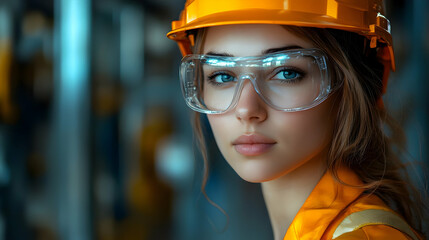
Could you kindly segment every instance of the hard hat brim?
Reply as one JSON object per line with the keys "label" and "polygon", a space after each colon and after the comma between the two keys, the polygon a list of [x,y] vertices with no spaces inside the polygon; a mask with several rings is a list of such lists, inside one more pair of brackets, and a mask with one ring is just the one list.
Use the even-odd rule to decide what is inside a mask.
{"label": "hard hat brim", "polygon": [[185,22],[184,20],[180,21],[174,21],[172,24],[172,30],[167,35],[170,39],[179,40],[184,37],[183,33],[189,30],[208,27],[237,24],[269,24],[290,25],[306,27],[331,28],[345,30],[360,33],[365,33],[370,31],[369,27],[362,24],[364,23],[359,24],[355,22],[354,25],[347,25],[339,23],[338,19],[325,15],[307,13],[284,10],[281,11],[277,10],[271,10],[257,9],[251,10],[247,9],[245,14],[240,11],[234,11],[222,12],[213,14],[195,19],[192,21]]}

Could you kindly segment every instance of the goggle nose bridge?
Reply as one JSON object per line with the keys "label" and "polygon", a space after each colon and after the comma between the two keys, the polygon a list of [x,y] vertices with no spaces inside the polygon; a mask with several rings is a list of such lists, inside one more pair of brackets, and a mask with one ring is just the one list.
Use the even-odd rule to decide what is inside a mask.
{"label": "goggle nose bridge", "polygon": [[255,80],[256,82],[256,75],[253,73],[242,73],[244,74],[240,74],[238,78],[240,80],[238,81],[243,81],[247,79],[251,81],[253,83]]}
{"label": "goggle nose bridge", "polygon": [[253,89],[261,99],[265,102],[267,101],[260,91],[258,86],[256,82],[257,78],[255,74],[253,73],[246,73],[244,74],[240,74],[238,78],[238,84],[234,94],[233,102],[232,103],[228,109],[230,109],[235,108],[240,98],[244,87],[245,81],[245,80],[249,80],[250,84],[251,84]]}

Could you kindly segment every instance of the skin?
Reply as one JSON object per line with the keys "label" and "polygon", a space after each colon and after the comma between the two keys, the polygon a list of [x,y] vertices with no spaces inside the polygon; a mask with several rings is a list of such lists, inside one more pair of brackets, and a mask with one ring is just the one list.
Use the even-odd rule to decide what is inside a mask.
{"label": "skin", "polygon": [[[297,112],[282,112],[271,108],[263,101],[255,91],[250,81],[246,81],[239,100],[235,108],[223,114],[217,115],[207,115],[218,146],[224,157],[239,176],[249,182],[261,183],[265,200],[273,229],[275,239],[282,239],[296,214],[326,170],[326,159],[328,146],[331,139],[335,112],[334,102],[332,96],[319,105],[309,110]],[[258,56],[268,49],[279,48],[287,46],[298,46],[304,48],[310,48],[314,47],[310,42],[294,35],[279,25],[228,25],[209,28],[203,48],[203,53],[216,53],[237,56]],[[241,154],[234,148],[233,141],[243,135],[251,135],[253,134],[262,135],[275,141],[274,145],[266,152],[253,156],[248,156]]]}

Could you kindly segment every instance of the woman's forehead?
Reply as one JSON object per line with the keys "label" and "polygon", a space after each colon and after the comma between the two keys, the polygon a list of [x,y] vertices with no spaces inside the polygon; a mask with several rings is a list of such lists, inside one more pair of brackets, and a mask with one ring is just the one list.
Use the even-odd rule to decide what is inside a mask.
{"label": "woman's forehead", "polygon": [[251,24],[247,25],[228,25],[212,27],[208,28],[203,48],[203,53],[214,53],[222,55],[243,56],[255,56],[264,54],[267,50],[289,47],[311,48],[314,47],[309,41],[295,35],[284,27],[280,25],[266,24]]}

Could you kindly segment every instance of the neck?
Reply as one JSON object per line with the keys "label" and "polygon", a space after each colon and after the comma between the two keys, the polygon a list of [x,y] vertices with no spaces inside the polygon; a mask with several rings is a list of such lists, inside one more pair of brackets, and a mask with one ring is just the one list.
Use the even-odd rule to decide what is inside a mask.
{"label": "neck", "polygon": [[326,166],[320,158],[314,158],[288,173],[283,176],[267,182],[262,183],[262,189],[274,234],[274,239],[277,240],[283,239],[284,235],[291,224],[295,216],[323,175],[326,170]]}

